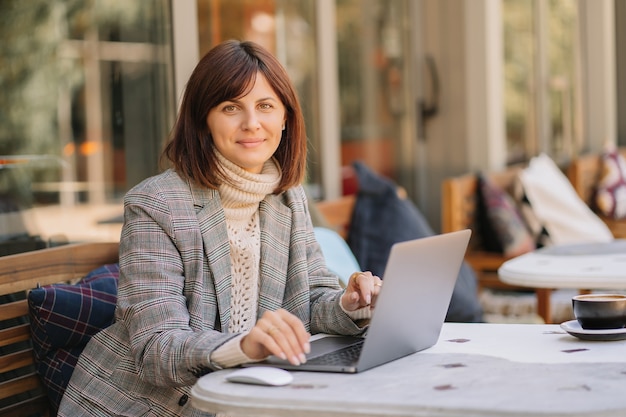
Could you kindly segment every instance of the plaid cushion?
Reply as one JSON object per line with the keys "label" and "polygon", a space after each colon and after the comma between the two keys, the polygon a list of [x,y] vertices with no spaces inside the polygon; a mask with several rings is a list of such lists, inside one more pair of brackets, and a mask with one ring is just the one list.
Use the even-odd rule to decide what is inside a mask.
{"label": "plaid cushion", "polygon": [[489,251],[497,252],[509,257],[519,256],[536,248],[536,244],[512,197],[489,178],[480,173],[477,176],[477,189],[478,205],[477,222],[483,238],[483,246]]}
{"label": "plaid cushion", "polygon": [[113,322],[117,296],[117,283],[120,269],[116,263],[95,269],[76,284],[56,284],[35,289],[29,292],[28,296],[32,338],[37,370],[47,391],[53,407],[57,409],[78,359],[84,347],[92,336]]}

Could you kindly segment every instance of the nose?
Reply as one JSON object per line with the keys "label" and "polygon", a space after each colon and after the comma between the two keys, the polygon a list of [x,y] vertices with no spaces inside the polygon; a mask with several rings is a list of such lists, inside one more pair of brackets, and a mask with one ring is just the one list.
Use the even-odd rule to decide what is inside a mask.
{"label": "nose", "polygon": [[259,128],[260,126],[260,122],[258,117],[257,116],[256,112],[252,111],[247,111],[249,112],[246,112],[242,122],[242,129],[245,130],[255,130]]}

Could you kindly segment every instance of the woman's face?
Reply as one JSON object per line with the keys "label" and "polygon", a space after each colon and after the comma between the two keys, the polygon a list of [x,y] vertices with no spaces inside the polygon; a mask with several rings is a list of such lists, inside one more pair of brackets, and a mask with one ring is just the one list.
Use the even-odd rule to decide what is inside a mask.
{"label": "woman's face", "polygon": [[285,107],[265,78],[261,73],[257,73],[253,88],[244,96],[233,100],[222,102],[209,111],[207,118],[207,125],[217,149],[225,158],[247,171],[253,173],[260,173],[265,162],[272,157],[279,145],[285,121]]}

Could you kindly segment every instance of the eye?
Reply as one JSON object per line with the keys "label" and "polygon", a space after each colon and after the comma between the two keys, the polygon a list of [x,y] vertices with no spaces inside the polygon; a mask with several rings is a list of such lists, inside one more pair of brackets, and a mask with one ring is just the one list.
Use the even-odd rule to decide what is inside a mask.
{"label": "eye", "polygon": [[228,105],[224,105],[222,109],[223,109],[223,111],[227,113],[231,113],[237,110],[237,108],[235,105],[231,104],[226,104]]}
{"label": "eye", "polygon": [[259,106],[260,109],[263,110],[270,110],[274,108],[274,106],[270,103],[260,103]]}

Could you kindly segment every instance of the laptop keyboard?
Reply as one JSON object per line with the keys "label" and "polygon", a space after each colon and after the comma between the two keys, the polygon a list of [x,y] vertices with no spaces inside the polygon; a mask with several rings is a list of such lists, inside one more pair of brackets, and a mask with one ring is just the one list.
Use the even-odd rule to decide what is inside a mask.
{"label": "laptop keyboard", "polygon": [[332,365],[352,365],[358,361],[363,345],[363,340],[362,340],[354,344],[341,349],[318,356],[307,360],[307,364]]}

